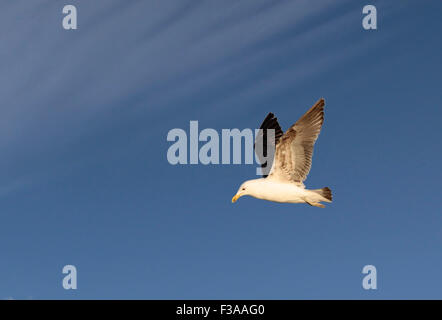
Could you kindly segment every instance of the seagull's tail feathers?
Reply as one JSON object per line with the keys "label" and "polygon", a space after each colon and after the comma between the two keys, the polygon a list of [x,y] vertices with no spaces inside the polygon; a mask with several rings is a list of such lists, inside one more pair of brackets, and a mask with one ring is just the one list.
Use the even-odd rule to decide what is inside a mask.
{"label": "seagull's tail feathers", "polygon": [[326,200],[321,200],[327,202],[332,202],[332,193],[330,188],[326,187],[325,187],[321,189],[317,189],[313,190],[312,191],[318,194],[324,198]]}

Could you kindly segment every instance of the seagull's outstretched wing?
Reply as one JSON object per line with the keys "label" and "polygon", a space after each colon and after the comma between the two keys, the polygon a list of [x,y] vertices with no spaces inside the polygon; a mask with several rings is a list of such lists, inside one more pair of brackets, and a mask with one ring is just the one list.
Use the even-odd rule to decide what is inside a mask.
{"label": "seagull's outstretched wing", "polygon": [[[261,168],[263,169],[263,177],[267,177],[266,171],[268,173],[272,167],[273,155],[268,155],[269,151],[270,152],[274,153],[277,144],[279,140],[283,135],[283,132],[276,118],[273,113],[269,113],[261,125],[258,133],[255,139],[254,149],[259,160],[261,164]],[[269,141],[269,145],[272,150],[267,150],[267,140],[270,135],[267,131],[270,129],[274,130],[274,141]],[[268,157],[267,161],[266,161],[265,157]],[[267,170],[264,169],[267,168]]]}
{"label": "seagull's outstretched wing", "polygon": [[275,156],[272,168],[270,172],[269,177],[281,180],[288,180],[293,182],[302,183],[306,178],[310,170],[312,160],[314,144],[318,137],[324,120],[324,109],[325,103],[324,99],[319,99],[313,107],[309,110],[292,126],[291,126],[279,140],[276,146]]}

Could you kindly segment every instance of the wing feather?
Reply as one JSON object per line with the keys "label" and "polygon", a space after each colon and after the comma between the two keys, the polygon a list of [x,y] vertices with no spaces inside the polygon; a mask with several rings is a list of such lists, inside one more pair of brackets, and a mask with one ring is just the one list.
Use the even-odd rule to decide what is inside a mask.
{"label": "wing feather", "polygon": [[[272,166],[276,146],[279,140],[283,136],[283,132],[276,118],[273,113],[269,113],[266,117],[261,125],[255,140],[254,148],[257,156],[260,162],[263,174],[263,177],[267,177],[268,174]],[[269,130],[274,130],[274,139],[267,144],[267,141],[270,137]],[[266,149],[269,144],[270,150]]]}
{"label": "wing feather", "polygon": [[282,180],[287,180],[298,183],[302,183],[306,178],[311,168],[314,144],[318,137],[324,120],[324,109],[325,103],[324,99],[320,99],[293,125],[289,128],[279,140],[276,146],[275,156],[269,176]]}

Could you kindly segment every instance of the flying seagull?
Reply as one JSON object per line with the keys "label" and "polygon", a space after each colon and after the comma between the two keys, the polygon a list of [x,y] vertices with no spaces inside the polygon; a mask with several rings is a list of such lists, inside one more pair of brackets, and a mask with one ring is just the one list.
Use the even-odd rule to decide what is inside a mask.
{"label": "flying seagull", "polygon": [[[255,147],[260,143],[265,142],[268,135],[266,131],[270,129],[274,130],[274,141],[269,141],[275,145],[274,159],[269,174],[259,179],[248,180],[241,185],[236,194],[232,199],[233,204],[242,196],[248,195],[260,199],[277,202],[288,203],[306,203],[312,206],[324,208],[325,206],[320,202],[332,202],[332,195],[331,190],[327,187],[311,190],[306,189],[303,183],[309,173],[311,166],[314,144],[318,137],[323,123],[325,102],[324,99],[320,99],[293,125],[283,134],[276,118],[273,113],[269,113],[263,122],[260,128],[261,129],[255,141]],[[267,153],[265,147],[263,153]]]}

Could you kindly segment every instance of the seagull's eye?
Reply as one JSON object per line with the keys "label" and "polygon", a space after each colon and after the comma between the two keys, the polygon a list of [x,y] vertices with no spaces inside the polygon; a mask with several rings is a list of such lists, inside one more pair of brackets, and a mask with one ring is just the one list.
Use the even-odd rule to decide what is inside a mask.
{"label": "seagull's eye", "polygon": [[245,190],[247,188],[244,187],[240,190]]}

